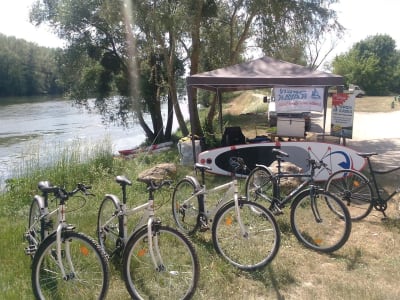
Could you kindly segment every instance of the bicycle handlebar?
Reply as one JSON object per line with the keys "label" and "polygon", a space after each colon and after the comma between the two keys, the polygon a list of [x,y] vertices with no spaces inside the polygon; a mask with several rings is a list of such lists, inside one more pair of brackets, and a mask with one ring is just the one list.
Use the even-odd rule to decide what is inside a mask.
{"label": "bicycle handlebar", "polygon": [[163,180],[160,182],[158,184],[156,180],[149,180],[147,183],[147,190],[152,191],[158,190],[164,186],[171,186],[173,181],[171,180]]}
{"label": "bicycle handlebar", "polygon": [[241,157],[230,157],[229,159],[229,163],[232,168],[234,169],[235,173],[240,169],[243,169],[245,171],[247,169],[247,165],[245,163],[243,158]]}
{"label": "bicycle handlebar", "polygon": [[328,164],[322,161],[323,160],[317,161],[314,159],[307,159],[307,160],[313,169],[327,168],[328,166]]}
{"label": "bicycle handlebar", "polygon": [[67,191],[63,188],[56,186],[52,186],[50,182],[48,181],[42,181],[38,183],[38,188],[44,193],[53,193],[55,197],[59,198],[61,200],[66,200],[71,196],[75,194],[80,191],[81,192],[85,195],[94,195],[88,191],[93,187],[86,185],[82,183],[78,183],[76,187],[76,188],[69,192]]}
{"label": "bicycle handlebar", "polygon": [[[310,158],[306,159],[309,164],[311,165],[312,169],[316,169],[327,168],[328,166],[329,165],[322,160],[318,161],[314,159],[308,159]],[[283,157],[289,157],[289,154],[279,149],[275,148],[271,150],[273,151],[272,152],[277,154],[277,159],[281,161],[283,160]]]}

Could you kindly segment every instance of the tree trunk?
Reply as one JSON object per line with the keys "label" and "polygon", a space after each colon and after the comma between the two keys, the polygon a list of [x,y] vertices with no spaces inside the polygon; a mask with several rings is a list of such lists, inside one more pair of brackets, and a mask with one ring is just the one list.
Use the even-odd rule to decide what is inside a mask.
{"label": "tree trunk", "polygon": [[[191,65],[190,71],[190,75],[197,74],[199,69],[200,49],[201,44],[200,43],[201,14],[202,13],[203,1],[196,1],[196,6],[195,13],[192,19],[194,20],[192,24],[191,32],[192,44],[192,49],[190,57]],[[187,92],[192,94],[188,97],[193,101],[189,101],[189,110],[191,121],[191,129],[192,133],[199,136],[203,136],[203,132],[202,130],[197,107],[197,93],[195,89],[192,89]]]}

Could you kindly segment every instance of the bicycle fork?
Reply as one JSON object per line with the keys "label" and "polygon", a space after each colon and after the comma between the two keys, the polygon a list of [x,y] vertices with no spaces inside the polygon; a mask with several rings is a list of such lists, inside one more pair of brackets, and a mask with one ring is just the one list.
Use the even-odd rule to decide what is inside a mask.
{"label": "bicycle fork", "polygon": [[235,187],[234,195],[235,209],[239,225],[241,232],[241,236],[244,238],[248,238],[249,234],[246,227],[245,226],[242,221],[241,216],[239,204],[238,193],[238,184],[236,180],[235,181],[234,183]]}
{"label": "bicycle fork", "polygon": [[316,197],[317,199],[318,194],[313,186],[312,188],[311,186],[310,191],[311,207],[314,217],[315,221],[318,223],[322,223],[323,221],[320,214],[318,209],[317,204]]}
{"label": "bicycle fork", "polygon": [[151,216],[148,220],[147,226],[147,230],[149,249],[150,255],[156,271],[161,272],[165,271],[165,266],[162,259],[159,246],[158,239],[159,227],[162,223],[158,220],[153,220],[155,219]]}
{"label": "bicycle fork", "polygon": [[[64,280],[67,281],[75,278],[76,273],[71,259],[70,242],[69,240],[62,241],[62,233],[65,231],[73,231],[74,227],[65,223],[65,217],[64,213],[65,209],[64,204],[59,211],[61,221],[57,228],[56,233],[56,258],[55,258],[60,269]],[[63,265],[62,259],[65,254],[70,270],[68,274],[65,270],[64,263]],[[64,242],[65,246],[65,250],[63,252],[62,247],[61,247]]]}

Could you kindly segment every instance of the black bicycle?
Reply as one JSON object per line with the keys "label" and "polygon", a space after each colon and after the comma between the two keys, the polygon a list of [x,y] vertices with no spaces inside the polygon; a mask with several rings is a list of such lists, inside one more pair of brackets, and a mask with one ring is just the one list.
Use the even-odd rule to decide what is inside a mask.
{"label": "black bicycle", "polygon": [[[281,164],[284,157],[290,156],[279,149],[273,149],[278,163],[276,174],[268,167],[264,165],[257,165],[250,173],[246,181],[246,191],[247,199],[251,201],[264,201],[263,204],[268,204],[269,209],[277,215],[282,214],[282,210],[287,204],[291,203],[290,221],[292,230],[297,239],[307,247],[320,252],[324,252],[328,253],[337,250],[343,246],[349,238],[351,230],[351,220],[349,212],[343,202],[334,195],[317,186],[314,182],[315,170],[323,167],[327,167],[325,163],[316,161],[312,159],[308,159],[311,169],[310,174],[300,173],[291,173],[283,172]],[[302,178],[303,182],[295,188],[285,197],[281,196],[281,178]]]}
{"label": "black bicycle", "polygon": [[397,167],[385,170],[375,170],[372,165],[370,157],[378,154],[375,152],[369,153],[359,153],[357,154],[367,159],[369,168],[370,178],[369,178],[359,171],[348,169],[341,170],[334,173],[330,176],[326,182],[325,189],[330,192],[335,194],[346,204],[351,216],[352,220],[360,220],[369,215],[373,208],[381,212],[387,218],[386,212],[388,205],[388,201],[392,199],[394,195],[400,192],[400,186],[398,187],[386,197],[384,196],[385,192],[378,184],[376,175],[388,174],[400,170],[400,167]]}

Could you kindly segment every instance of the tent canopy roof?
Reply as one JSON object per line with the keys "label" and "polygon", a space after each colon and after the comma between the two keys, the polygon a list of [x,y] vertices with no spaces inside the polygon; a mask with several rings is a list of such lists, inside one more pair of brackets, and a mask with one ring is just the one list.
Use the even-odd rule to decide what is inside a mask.
{"label": "tent canopy roof", "polygon": [[342,86],[344,81],[342,76],[324,72],[311,70],[303,66],[298,65],[264,56],[264,57],[244,63],[226,67],[207,72],[197,74],[187,77],[187,87],[199,88],[212,91],[222,91],[245,90],[278,86]]}

